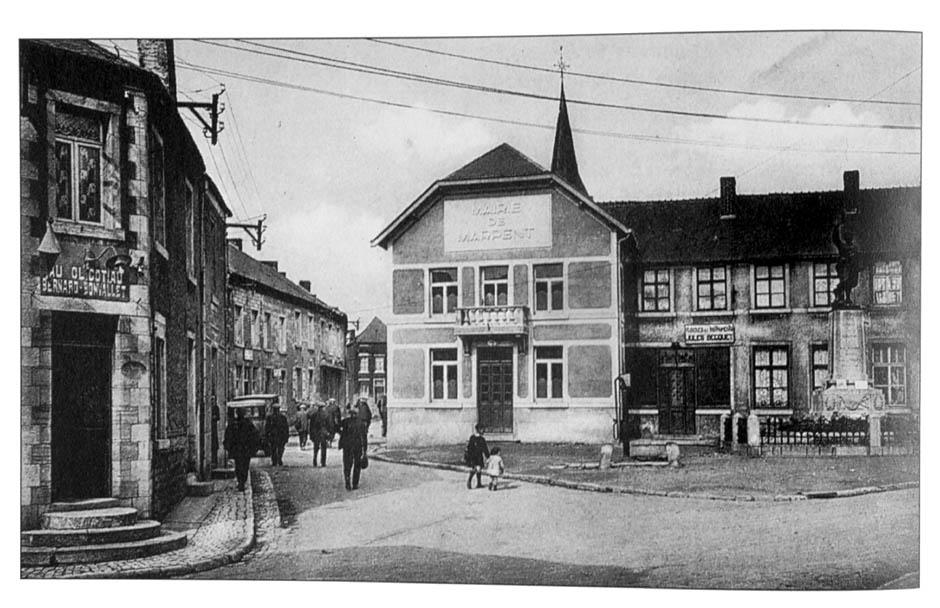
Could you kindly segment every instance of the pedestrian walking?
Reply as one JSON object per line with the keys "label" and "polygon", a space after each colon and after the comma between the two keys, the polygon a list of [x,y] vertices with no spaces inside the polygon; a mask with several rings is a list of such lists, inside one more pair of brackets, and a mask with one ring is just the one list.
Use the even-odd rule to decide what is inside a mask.
{"label": "pedestrian walking", "polygon": [[336,399],[331,398],[327,402],[326,410],[331,420],[331,430],[329,438],[329,443],[332,444],[335,434],[339,431],[341,419],[341,411]]}
{"label": "pedestrian walking", "polygon": [[346,491],[358,489],[364,456],[364,426],[355,408],[354,408],[349,411],[350,415],[341,420],[339,446],[343,452],[343,467]]}
{"label": "pedestrian walking", "polygon": [[358,402],[358,415],[364,426],[364,443],[363,450],[366,454],[368,450],[368,443],[369,429],[371,425],[372,416],[372,412],[369,406],[367,398],[360,398]]}
{"label": "pedestrian walking", "polygon": [[383,394],[378,398],[377,402],[377,406],[381,420],[382,428],[382,437],[387,437],[387,396]]}
{"label": "pedestrian walking", "polygon": [[283,466],[282,458],[285,446],[289,438],[289,426],[286,416],[280,412],[279,406],[273,405],[270,413],[265,421],[265,440],[270,451],[272,466]]}
{"label": "pedestrian walking", "polygon": [[248,475],[250,460],[260,446],[260,435],[252,422],[244,416],[244,408],[236,408],[235,417],[226,427],[223,442],[223,447],[234,460],[238,491],[244,491]]}
{"label": "pedestrian walking", "polygon": [[465,464],[471,468],[470,474],[467,480],[467,489],[471,489],[474,476],[476,476],[476,488],[482,488],[481,475],[486,459],[490,457],[490,452],[483,434],[479,425],[475,425],[473,433],[469,438],[464,457]]}
{"label": "pedestrian walking", "polygon": [[326,467],[326,456],[327,448],[335,431],[333,425],[332,418],[325,408],[323,404],[318,404],[315,409],[310,419],[310,432],[313,445],[313,466],[317,466],[318,454],[320,459],[320,467]]}
{"label": "pedestrian walking", "polygon": [[298,435],[301,450],[304,450],[308,439],[310,421],[310,417],[308,414],[308,406],[305,404],[301,404],[296,415],[294,425]]}
{"label": "pedestrian walking", "polygon": [[485,472],[490,478],[488,489],[495,492],[497,489],[499,478],[504,472],[504,464],[501,456],[500,455],[500,447],[494,447],[491,451],[489,458],[487,459]]}

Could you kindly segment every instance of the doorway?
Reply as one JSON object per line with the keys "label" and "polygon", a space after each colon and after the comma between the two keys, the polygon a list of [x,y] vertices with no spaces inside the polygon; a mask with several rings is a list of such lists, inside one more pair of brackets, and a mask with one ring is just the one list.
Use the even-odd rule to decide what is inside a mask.
{"label": "doorway", "polygon": [[112,355],[116,324],[116,317],[104,315],[76,313],[54,313],[52,319],[52,417],[51,421],[52,497],[55,501],[111,496],[111,399]]}
{"label": "doorway", "polygon": [[694,367],[665,367],[659,369],[660,389],[659,434],[667,434],[691,435],[695,433]]}
{"label": "doorway", "polygon": [[477,393],[478,423],[485,432],[500,433],[511,433],[513,429],[513,361],[512,348],[487,347],[477,349]]}

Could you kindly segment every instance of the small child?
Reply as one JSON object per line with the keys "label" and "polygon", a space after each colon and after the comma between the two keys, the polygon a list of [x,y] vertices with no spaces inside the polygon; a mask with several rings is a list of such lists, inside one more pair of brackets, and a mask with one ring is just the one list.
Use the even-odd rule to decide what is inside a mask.
{"label": "small child", "polygon": [[504,473],[504,464],[498,446],[491,449],[489,458],[487,459],[485,472],[490,478],[488,489],[492,491],[496,491],[499,477]]}

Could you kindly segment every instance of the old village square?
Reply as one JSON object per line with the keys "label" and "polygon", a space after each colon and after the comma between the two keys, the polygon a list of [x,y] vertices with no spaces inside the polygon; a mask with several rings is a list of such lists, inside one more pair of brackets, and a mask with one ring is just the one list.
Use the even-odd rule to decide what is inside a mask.
{"label": "old village square", "polygon": [[19,41],[20,291],[20,577],[328,581],[705,589],[828,590],[910,589],[920,586],[921,232],[919,34],[893,32],[754,32],[530,39],[23,39]]}

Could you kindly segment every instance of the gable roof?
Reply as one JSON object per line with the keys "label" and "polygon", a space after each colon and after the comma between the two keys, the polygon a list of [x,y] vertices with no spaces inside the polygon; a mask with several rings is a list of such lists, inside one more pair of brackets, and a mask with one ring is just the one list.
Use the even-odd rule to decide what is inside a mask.
{"label": "gable roof", "polygon": [[376,343],[383,344],[387,342],[387,328],[385,323],[377,317],[374,317],[363,331],[357,336],[356,340],[358,344],[367,343]]}
{"label": "gable roof", "polygon": [[[780,193],[736,195],[735,219],[721,219],[721,198],[649,201],[625,201],[601,203],[603,207],[634,231],[640,258],[646,263],[663,264],[794,258],[832,258],[837,252],[831,240],[832,227],[838,222],[844,203],[844,191]],[[921,192],[918,186],[859,190],[858,214],[853,216],[859,249],[863,254],[908,253],[919,255],[921,222],[920,215]]]}
{"label": "gable roof", "polygon": [[253,258],[234,246],[228,245],[228,263],[229,273],[260,285],[278,293],[300,301],[308,305],[328,311],[337,316],[346,316],[338,309],[330,306],[303,288],[288,279],[272,268]]}
{"label": "gable roof", "polygon": [[509,144],[505,142],[487,152],[445,177],[442,181],[457,181],[534,176],[548,173],[547,170]]}

